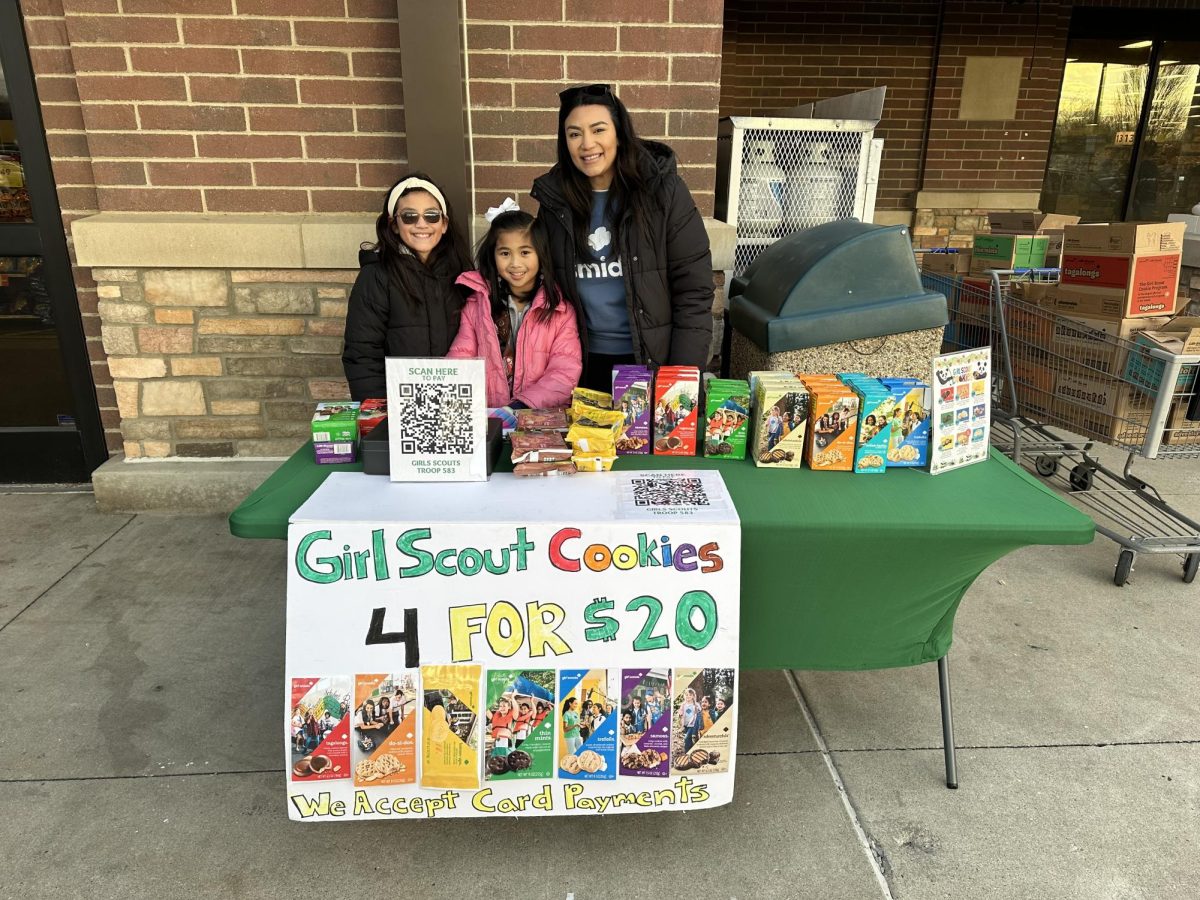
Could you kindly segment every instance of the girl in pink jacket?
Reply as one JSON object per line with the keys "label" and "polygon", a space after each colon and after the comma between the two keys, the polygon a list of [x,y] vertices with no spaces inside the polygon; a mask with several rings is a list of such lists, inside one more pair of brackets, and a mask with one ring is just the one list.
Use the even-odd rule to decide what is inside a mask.
{"label": "girl in pink jacket", "polygon": [[488,406],[497,410],[501,419],[511,418],[511,409],[567,407],[582,370],[582,357],[575,310],[556,287],[551,266],[541,267],[541,261],[551,259],[544,225],[522,210],[511,210],[496,215],[476,254],[477,271],[463,273],[456,281],[468,292],[459,330],[447,354],[448,358],[481,358],[485,360]]}

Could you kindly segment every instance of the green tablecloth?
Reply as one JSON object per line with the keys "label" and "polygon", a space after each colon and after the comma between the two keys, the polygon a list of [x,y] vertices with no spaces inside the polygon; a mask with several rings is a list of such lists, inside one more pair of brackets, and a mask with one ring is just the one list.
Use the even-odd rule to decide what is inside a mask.
{"label": "green tablecloth", "polygon": [[[619,467],[654,469],[709,468],[721,470],[742,523],[741,665],[747,668],[870,669],[914,665],[939,659],[950,649],[954,615],[965,591],[988,565],[1017,548],[1037,544],[1085,544],[1093,540],[1094,522],[995,451],[989,461],[933,477],[922,471],[893,469],[880,476],[757,468],[753,463],[665,457],[624,457]],[[244,538],[286,538],[288,518],[333,471],[361,471],[361,465],[317,466],[306,444],[230,515],[231,533]]]}

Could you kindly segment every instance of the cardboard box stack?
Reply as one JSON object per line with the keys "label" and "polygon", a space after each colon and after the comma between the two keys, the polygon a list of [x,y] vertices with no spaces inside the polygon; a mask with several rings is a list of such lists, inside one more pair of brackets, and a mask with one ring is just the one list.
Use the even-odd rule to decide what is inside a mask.
{"label": "cardboard box stack", "polygon": [[969,273],[982,276],[990,270],[1001,270],[1035,268],[1045,267],[1048,244],[1048,236],[1027,234],[976,234],[974,239]]}
{"label": "cardboard box stack", "polygon": [[1123,223],[1068,226],[1065,230],[1064,248],[1056,307],[1064,312],[1085,318],[1116,319],[1171,315],[1176,308],[1185,222],[1148,224]]}
{"label": "cardboard box stack", "polygon": [[1027,212],[989,212],[989,223],[992,234],[1045,236],[1047,240],[1046,251],[1043,263],[1046,267],[1057,267],[1061,259],[1064,243],[1064,228],[1079,223],[1080,217],[1054,214]]}

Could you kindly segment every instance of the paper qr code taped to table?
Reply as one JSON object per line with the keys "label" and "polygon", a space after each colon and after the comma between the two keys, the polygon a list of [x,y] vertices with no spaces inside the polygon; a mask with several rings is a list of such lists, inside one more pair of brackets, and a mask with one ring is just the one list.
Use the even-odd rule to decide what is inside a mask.
{"label": "paper qr code taped to table", "polygon": [[399,403],[388,412],[392,430],[392,440],[398,440],[403,454],[444,455],[468,455],[474,452],[474,431],[471,413],[473,392],[472,385],[459,383],[442,384],[400,383],[397,391]]}
{"label": "paper qr code taped to table", "polygon": [[648,476],[632,478],[630,482],[635,507],[651,507],[710,506],[710,500],[702,480],[694,477],[675,477]]}

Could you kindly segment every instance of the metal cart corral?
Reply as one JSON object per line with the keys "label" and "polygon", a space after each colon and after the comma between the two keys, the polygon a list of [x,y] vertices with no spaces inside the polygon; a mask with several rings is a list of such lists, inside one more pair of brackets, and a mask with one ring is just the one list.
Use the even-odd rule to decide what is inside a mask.
{"label": "metal cart corral", "polygon": [[[993,390],[993,441],[1014,459],[1065,489],[1096,521],[1097,530],[1120,545],[1113,582],[1120,587],[1128,581],[1138,553],[1175,553],[1183,557],[1183,581],[1191,584],[1200,568],[1200,524],[1171,507],[1154,487],[1131,472],[1135,458],[1200,457],[1200,399],[1196,396],[1200,355],[1176,355],[1136,342],[1136,330],[1163,325],[1163,319],[1102,322],[1065,315],[1048,305],[1037,283],[1057,280],[1055,270],[993,271],[981,277],[921,273],[927,289],[943,292],[949,300],[950,320],[946,333],[947,351],[992,345],[996,357]],[[1128,452],[1121,472],[1105,467],[1092,452],[1097,444],[1107,444]]]}

